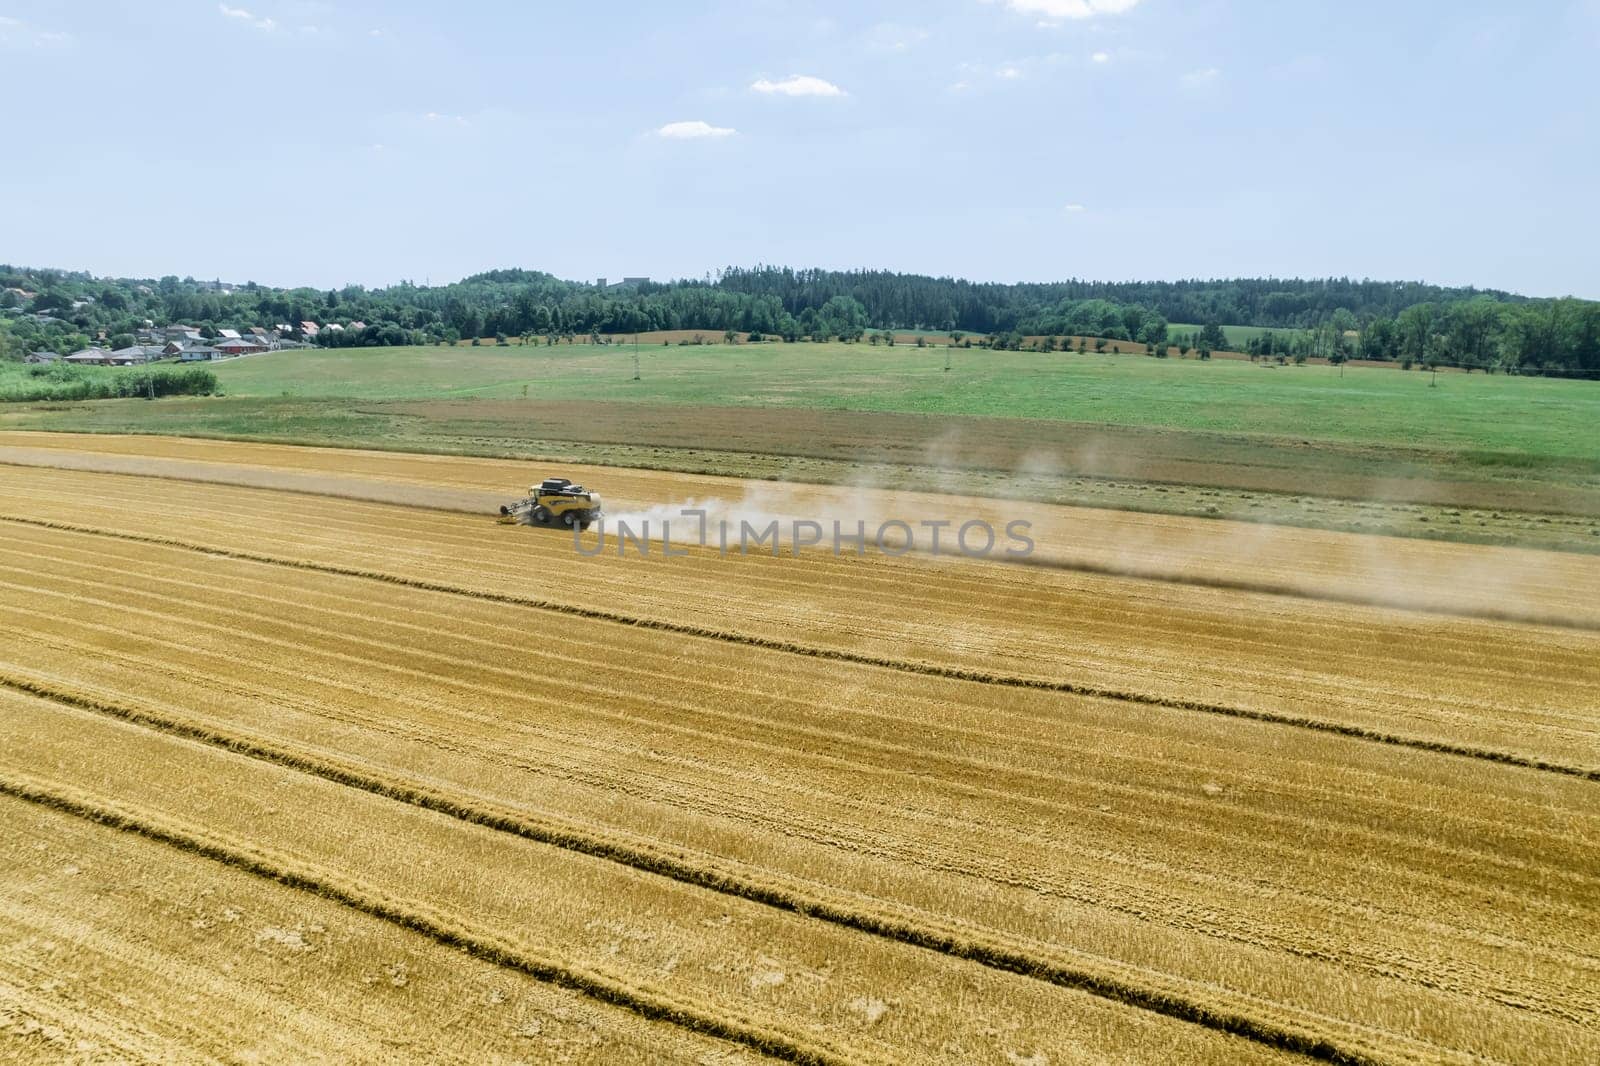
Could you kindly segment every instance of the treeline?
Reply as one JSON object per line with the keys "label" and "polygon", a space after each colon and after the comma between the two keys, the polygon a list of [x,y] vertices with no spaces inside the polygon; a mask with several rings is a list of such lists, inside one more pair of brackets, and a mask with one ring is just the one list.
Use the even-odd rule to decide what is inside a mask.
{"label": "treeline", "polygon": [[23,367],[0,375],[0,403],[47,401],[73,401],[130,397],[209,396],[219,393],[217,376],[209,369],[185,367],[151,367],[123,370],[50,364]]}
{"label": "treeline", "polygon": [[102,333],[115,342],[144,323],[197,325],[209,335],[219,328],[339,322],[348,328],[318,333],[316,343],[337,346],[399,345],[503,336],[561,337],[688,329],[782,337],[859,339],[869,330],[960,332],[972,337],[1093,336],[1159,345],[1171,342],[1168,322],[1205,323],[1204,350],[1219,349],[1220,324],[1263,327],[1280,332],[1250,344],[1276,354],[1372,358],[1548,372],[1600,372],[1595,343],[1600,304],[1572,299],[1531,299],[1500,291],[1349,279],[1240,279],[1111,283],[1074,280],[1047,284],[997,284],[878,271],[826,271],[764,267],[730,268],[704,278],[603,288],[534,271],[498,269],[434,288],[404,283],[381,289],[277,289],[166,277],[156,280],[96,279],[84,274],[0,267],[0,311],[8,315],[11,354],[30,348],[71,349]]}
{"label": "treeline", "polygon": [[1495,369],[1592,375],[1600,371],[1600,303],[1563,298],[1503,305],[1483,298],[1454,304],[1423,303],[1409,307],[1393,317],[1381,316],[1365,324],[1358,337],[1359,353],[1363,358],[1400,361],[1403,365],[1454,365],[1472,369]]}
{"label": "treeline", "polygon": [[735,292],[776,297],[787,312],[797,315],[842,294],[861,301],[874,327],[961,330],[974,333],[1031,332],[1027,327],[1064,304],[1140,305],[1172,322],[1217,323],[1290,329],[1309,328],[1341,307],[1363,318],[1396,315],[1405,308],[1422,302],[1453,303],[1483,297],[1503,302],[1518,302],[1525,298],[1496,290],[1442,287],[1418,283],[1343,279],[1224,279],[1165,282],[1105,282],[1074,280],[1052,283],[998,284],[878,271],[823,271],[761,266],[753,269],[729,268],[707,283]]}
{"label": "treeline", "polygon": [[1506,304],[1482,297],[1454,304],[1425,303],[1414,305],[1393,316],[1378,316],[1362,323],[1351,313],[1337,310],[1308,329],[1293,334],[1266,332],[1250,339],[1243,347],[1249,355],[1263,357],[1320,357],[1336,363],[1355,358],[1399,363],[1403,368],[1446,366],[1475,370],[1581,376],[1600,376],[1600,303],[1570,299],[1542,300]]}

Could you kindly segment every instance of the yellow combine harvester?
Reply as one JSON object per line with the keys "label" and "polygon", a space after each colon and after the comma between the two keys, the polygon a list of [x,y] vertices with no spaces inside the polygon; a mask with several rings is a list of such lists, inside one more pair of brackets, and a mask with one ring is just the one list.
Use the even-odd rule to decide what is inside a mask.
{"label": "yellow combine harvester", "polygon": [[540,484],[530,487],[529,496],[512,504],[501,506],[499,521],[504,524],[555,525],[584,530],[602,516],[602,502],[599,494],[588,491],[565,478],[546,478]]}

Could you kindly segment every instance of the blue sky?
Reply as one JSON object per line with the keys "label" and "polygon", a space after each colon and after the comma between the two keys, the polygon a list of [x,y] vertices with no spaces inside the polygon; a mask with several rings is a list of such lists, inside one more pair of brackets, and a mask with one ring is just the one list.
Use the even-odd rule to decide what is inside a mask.
{"label": "blue sky", "polygon": [[0,260],[148,277],[169,273],[278,284],[441,282],[483,269],[520,265],[574,278],[699,275],[723,265],[868,266],[994,280],[1337,274],[1496,286],[1534,294],[1600,297],[1600,0],[1410,2],[1206,0],[931,0],[919,3],[770,0],[700,4],[489,2],[0,0],[0,69],[8,86],[6,166],[0,167]]}

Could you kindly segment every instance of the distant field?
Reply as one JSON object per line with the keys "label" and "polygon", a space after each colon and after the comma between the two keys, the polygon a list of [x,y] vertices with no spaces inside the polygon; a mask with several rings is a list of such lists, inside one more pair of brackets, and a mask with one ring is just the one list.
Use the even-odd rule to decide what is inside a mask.
{"label": "distant field", "polygon": [[0,429],[179,435],[554,460],[762,478],[951,492],[955,470],[985,471],[985,494],[1049,502],[1588,552],[1600,549],[1600,441],[1589,428],[1600,421],[1600,388],[1595,383],[1448,373],[1437,378],[1389,367],[1259,366],[1239,358],[1212,360],[832,344],[640,346],[641,381],[633,381],[633,346],[365,348],[274,353],[215,364],[226,397],[0,404]]}
{"label": "distant field", "polygon": [[1388,369],[1347,369],[1343,376],[1327,367],[1268,367],[1240,362],[958,349],[949,372],[943,370],[947,350],[836,344],[640,347],[642,381],[633,381],[633,349],[607,346],[341,349],[275,353],[218,364],[216,370],[229,396],[378,400],[463,398],[628,401],[749,407],[794,407],[1012,417],[1248,435],[1264,440],[1349,442],[1472,453],[1490,464],[1536,465],[1556,460],[1600,465],[1600,389],[1587,382],[1449,374],[1431,388],[1429,375]]}
{"label": "distant field", "polygon": [[[1302,334],[1305,330],[1294,328],[1276,328],[1234,325],[1223,325],[1222,328],[1230,349],[1241,350],[1251,340],[1265,333],[1272,333],[1278,336],[1292,336]],[[1194,323],[1170,323],[1169,333],[1196,333],[1204,326]]]}

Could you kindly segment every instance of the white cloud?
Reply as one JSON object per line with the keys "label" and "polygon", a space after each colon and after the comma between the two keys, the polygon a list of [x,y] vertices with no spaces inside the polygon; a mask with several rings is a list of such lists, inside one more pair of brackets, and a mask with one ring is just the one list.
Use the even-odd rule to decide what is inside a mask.
{"label": "white cloud", "polygon": [[1064,211],[1069,214],[1083,213],[1086,209],[1085,205],[1078,203],[1069,203],[1064,206]]}
{"label": "white cloud", "polygon": [[258,17],[248,10],[241,8],[233,8],[224,3],[219,3],[219,11],[225,17],[245,22],[257,29],[269,32],[277,27],[273,19],[265,17]]}
{"label": "white cloud", "polygon": [[1097,51],[1090,56],[1093,63],[1100,64],[1104,64],[1110,62],[1110,54],[1104,51]]}
{"label": "white cloud", "polygon": [[847,95],[840,87],[820,78],[807,75],[794,75],[781,81],[773,81],[763,78],[752,83],[751,89],[756,92],[766,94],[778,94],[790,96],[812,96],[835,97]]}
{"label": "white cloud", "polygon": [[1017,80],[1023,78],[1023,72],[1019,67],[1012,65],[1007,65],[1000,68],[996,71],[996,77],[1005,80]]}
{"label": "white cloud", "polygon": [[1195,70],[1183,75],[1181,79],[1183,85],[1189,88],[1201,88],[1212,84],[1220,77],[1221,71],[1215,67],[1208,67]]}
{"label": "white cloud", "polygon": [[1020,14],[1041,16],[1048,20],[1071,19],[1080,20],[1102,15],[1122,14],[1135,6],[1140,0],[1005,0],[1007,7]]}
{"label": "white cloud", "polygon": [[687,139],[720,138],[731,136],[738,132],[733,128],[713,126],[701,120],[672,122],[661,126],[656,132],[658,136],[670,139]]}

